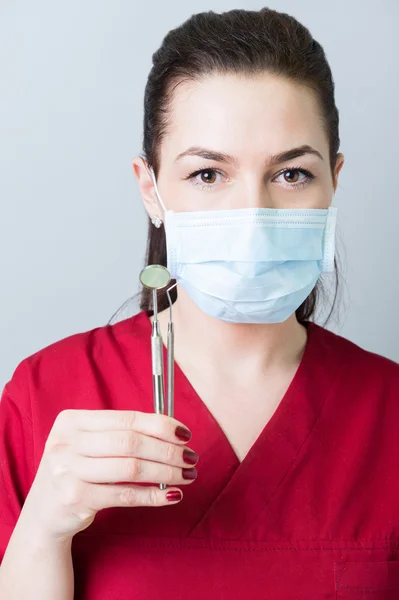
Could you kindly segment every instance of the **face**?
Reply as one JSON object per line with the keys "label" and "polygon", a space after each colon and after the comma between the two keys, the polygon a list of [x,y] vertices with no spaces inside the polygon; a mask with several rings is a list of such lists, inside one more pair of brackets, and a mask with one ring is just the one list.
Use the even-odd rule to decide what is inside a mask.
{"label": "face", "polygon": [[[316,98],[311,90],[272,75],[264,74],[258,76],[214,75],[195,82],[185,83],[177,87],[172,103],[168,129],[159,148],[160,166],[157,181],[160,194],[167,209],[175,212],[263,207],[282,209],[311,208],[329,208],[337,184],[338,174],[343,164],[343,156],[339,155],[334,173],[331,172],[328,140]],[[163,211],[157,200],[148,168],[142,159],[138,158],[133,163],[146,209],[151,217],[158,216],[163,218]]]}

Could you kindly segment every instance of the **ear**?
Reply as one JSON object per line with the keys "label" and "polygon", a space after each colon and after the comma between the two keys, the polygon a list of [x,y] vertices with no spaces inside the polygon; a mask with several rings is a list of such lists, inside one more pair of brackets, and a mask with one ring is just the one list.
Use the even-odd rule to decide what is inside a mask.
{"label": "ear", "polygon": [[336,190],[337,189],[338,183],[339,174],[343,166],[344,162],[344,156],[342,153],[338,153],[337,156],[333,180],[334,180],[333,184],[334,188],[334,194]]}
{"label": "ear", "polygon": [[156,193],[153,180],[150,173],[148,164],[142,157],[135,157],[132,163],[133,171],[137,179],[144,207],[147,213],[151,219],[158,218],[163,220],[163,210],[159,203]]}

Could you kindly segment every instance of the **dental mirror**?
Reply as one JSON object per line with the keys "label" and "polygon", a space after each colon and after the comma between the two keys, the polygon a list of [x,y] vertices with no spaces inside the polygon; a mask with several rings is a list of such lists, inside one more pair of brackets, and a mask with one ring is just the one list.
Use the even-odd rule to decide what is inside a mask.
{"label": "dental mirror", "polygon": [[168,271],[164,266],[160,265],[149,265],[141,271],[139,278],[142,285],[150,289],[155,290],[161,289],[167,286],[171,279],[170,275]]}

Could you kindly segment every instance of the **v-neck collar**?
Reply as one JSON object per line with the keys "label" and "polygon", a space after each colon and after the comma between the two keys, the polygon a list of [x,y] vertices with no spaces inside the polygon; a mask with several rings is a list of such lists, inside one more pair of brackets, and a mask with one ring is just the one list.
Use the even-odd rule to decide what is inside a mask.
{"label": "v-neck collar", "polygon": [[[324,329],[309,322],[307,344],[299,366],[282,400],[242,461],[240,462],[223,430],[191,384],[179,365],[175,362],[175,418],[191,428],[193,435],[193,447],[200,457],[198,465],[198,480],[184,489],[185,500],[195,502],[194,521],[187,536],[191,538],[201,538],[240,539],[267,504],[289,472],[312,430],[317,420],[341,361],[339,353],[331,342],[333,338]],[[143,331],[150,341],[151,323],[147,311],[135,316],[141,320]],[[201,490],[200,477],[206,481]],[[164,358],[166,362],[166,349],[164,345]]]}

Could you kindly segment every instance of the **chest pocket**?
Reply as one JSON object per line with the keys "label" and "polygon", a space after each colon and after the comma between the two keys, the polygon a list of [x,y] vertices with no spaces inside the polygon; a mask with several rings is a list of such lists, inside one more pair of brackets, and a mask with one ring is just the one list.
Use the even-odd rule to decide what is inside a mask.
{"label": "chest pocket", "polygon": [[399,561],[369,561],[353,562],[349,561],[341,562],[334,562],[334,576],[335,582],[336,600],[399,600]]}

